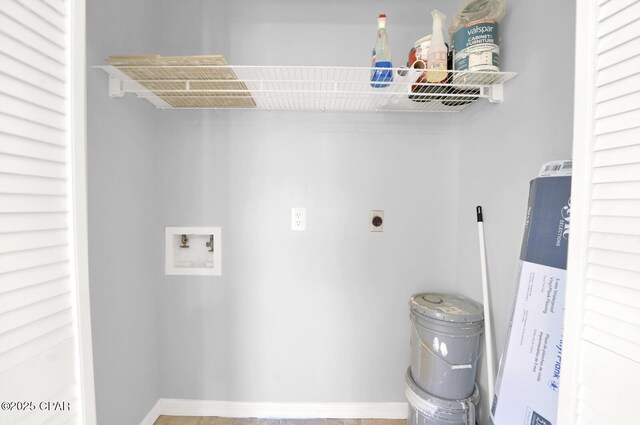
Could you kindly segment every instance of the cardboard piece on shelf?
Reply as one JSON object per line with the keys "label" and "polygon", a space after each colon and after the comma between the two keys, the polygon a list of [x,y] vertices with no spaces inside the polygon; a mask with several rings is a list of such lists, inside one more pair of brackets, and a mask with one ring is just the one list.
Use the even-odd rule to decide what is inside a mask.
{"label": "cardboard piece on shelf", "polygon": [[132,79],[151,91],[174,108],[254,108],[256,104],[244,81],[239,80],[232,68],[228,65],[223,55],[175,56],[143,55],[141,56],[109,56],[106,61],[117,68]]}

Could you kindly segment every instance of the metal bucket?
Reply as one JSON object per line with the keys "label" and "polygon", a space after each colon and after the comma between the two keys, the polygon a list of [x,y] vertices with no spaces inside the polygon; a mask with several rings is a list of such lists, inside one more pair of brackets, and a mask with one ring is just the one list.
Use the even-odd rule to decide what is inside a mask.
{"label": "metal bucket", "polygon": [[411,370],[409,369],[406,374],[406,395],[409,402],[409,410],[407,425],[475,425],[476,421],[476,407],[480,399],[478,387],[474,385],[474,390],[469,398],[458,400],[448,400],[440,398],[428,393],[420,388],[411,376]]}
{"label": "metal bucket", "polygon": [[410,301],[410,316],[412,323],[411,352],[411,370],[413,379],[422,389],[435,396],[447,399],[465,399],[472,395],[475,386],[476,364],[479,356],[480,338],[483,331],[483,306],[465,297],[447,294],[421,293],[413,296]]}

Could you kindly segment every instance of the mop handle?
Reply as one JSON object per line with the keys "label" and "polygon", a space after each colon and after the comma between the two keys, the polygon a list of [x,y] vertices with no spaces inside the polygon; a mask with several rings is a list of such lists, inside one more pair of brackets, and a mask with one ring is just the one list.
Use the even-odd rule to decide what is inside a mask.
{"label": "mop handle", "polygon": [[488,376],[488,395],[487,400],[489,403],[489,413],[490,411],[492,402],[495,394],[494,390],[495,380],[495,372],[493,350],[493,332],[491,323],[489,293],[487,267],[485,247],[485,242],[483,218],[481,206],[477,206],[476,209],[478,226],[480,254],[483,296],[484,322],[485,343],[487,372]]}

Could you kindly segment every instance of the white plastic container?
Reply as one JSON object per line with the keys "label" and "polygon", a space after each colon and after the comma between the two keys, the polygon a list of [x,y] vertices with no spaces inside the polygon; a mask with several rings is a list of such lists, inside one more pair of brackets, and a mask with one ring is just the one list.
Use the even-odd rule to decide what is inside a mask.
{"label": "white plastic container", "polygon": [[414,380],[422,389],[435,396],[447,399],[464,399],[471,396],[474,390],[477,360],[479,356],[480,338],[483,331],[483,310],[482,305],[464,297],[450,294],[421,293],[413,296],[410,300],[410,316],[412,323],[411,352],[411,371]]}
{"label": "white plastic container", "polygon": [[412,377],[410,369],[406,372],[406,388],[405,392],[409,403],[409,408],[407,425],[475,425],[476,421],[476,407],[480,398],[478,387],[475,385],[471,396],[465,399],[457,400],[449,400],[440,398],[428,393],[420,388]]}

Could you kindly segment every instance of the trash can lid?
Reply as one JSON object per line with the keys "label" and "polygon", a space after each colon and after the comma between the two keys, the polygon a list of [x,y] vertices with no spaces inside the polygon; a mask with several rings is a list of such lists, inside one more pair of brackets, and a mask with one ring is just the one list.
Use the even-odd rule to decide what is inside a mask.
{"label": "trash can lid", "polygon": [[472,300],[462,296],[450,294],[430,293],[419,293],[412,296],[409,303],[411,311],[417,314],[428,318],[450,322],[457,322],[461,323],[468,322],[477,322],[483,320],[483,309],[482,305]]}

